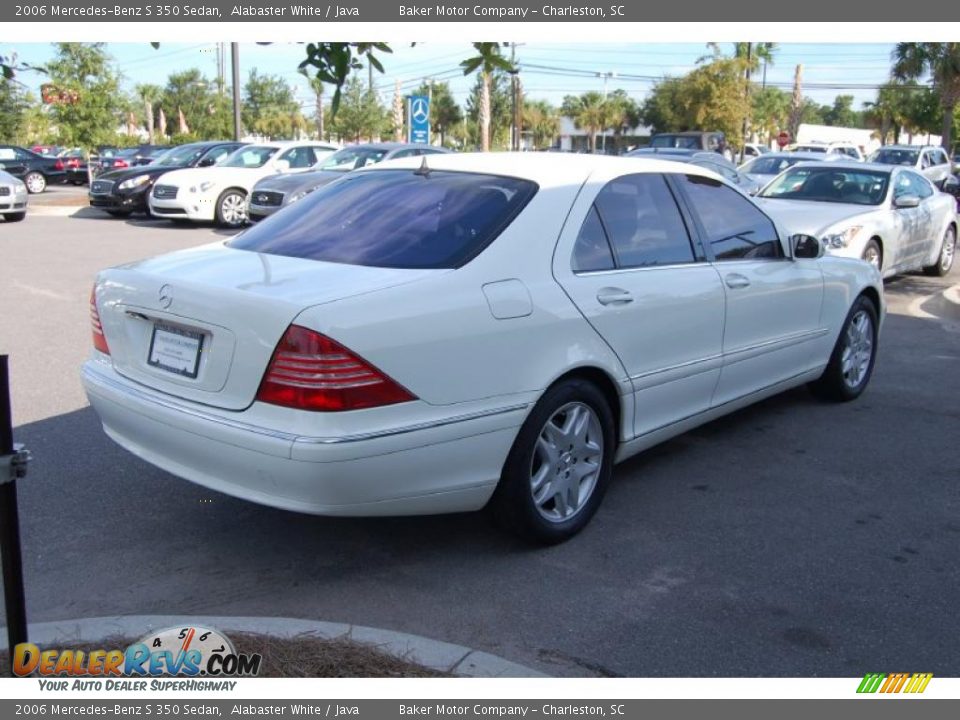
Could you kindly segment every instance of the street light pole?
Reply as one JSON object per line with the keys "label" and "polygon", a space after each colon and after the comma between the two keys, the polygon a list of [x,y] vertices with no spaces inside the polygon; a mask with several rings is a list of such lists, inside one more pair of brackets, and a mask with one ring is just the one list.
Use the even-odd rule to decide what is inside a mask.
{"label": "street light pole", "polygon": [[239,55],[239,45],[235,42],[231,42],[231,49],[232,79],[233,87],[233,112],[234,140],[239,141],[241,137],[240,98],[240,78]]}

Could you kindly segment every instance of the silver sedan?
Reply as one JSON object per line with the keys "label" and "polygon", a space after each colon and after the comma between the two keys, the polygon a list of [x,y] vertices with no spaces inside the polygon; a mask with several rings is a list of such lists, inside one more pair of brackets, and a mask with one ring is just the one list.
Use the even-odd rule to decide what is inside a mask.
{"label": "silver sedan", "polygon": [[924,176],[910,168],[866,163],[842,161],[800,164],[785,170],[764,188],[757,197],[759,204],[793,232],[819,237],[829,254],[863,259],[877,267],[884,277],[920,269],[931,275],[946,275],[951,269],[955,253],[957,230],[956,202],[953,197],[940,191]]}

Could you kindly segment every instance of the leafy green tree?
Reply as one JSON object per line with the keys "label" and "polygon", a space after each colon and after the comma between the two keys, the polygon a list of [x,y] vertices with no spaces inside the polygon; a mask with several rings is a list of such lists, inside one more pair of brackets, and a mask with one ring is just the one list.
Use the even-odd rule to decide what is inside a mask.
{"label": "leafy green tree", "polygon": [[62,144],[90,149],[102,145],[113,144],[117,139],[117,128],[123,121],[124,102],[119,89],[119,78],[112,68],[110,60],[103,43],[57,43],[55,57],[47,66],[51,82],[60,90],[77,93],[77,101],[73,103],[56,103],[51,108],[51,118],[58,129],[59,140]]}
{"label": "leafy green tree", "polygon": [[835,99],[833,105],[823,114],[827,125],[842,127],[860,127],[862,124],[862,118],[858,112],[853,109],[854,96],[850,95],[838,95]]}
{"label": "leafy green tree", "polygon": [[193,139],[217,139],[230,137],[232,133],[232,113],[229,99],[218,94],[215,89],[216,83],[207,79],[196,67],[183,71],[170,74],[160,99],[152,107],[157,114],[162,109],[165,116],[168,135],[180,134],[178,120],[179,112],[183,112],[185,120],[190,132],[186,134]]}
{"label": "leafy green tree", "polygon": [[642,114],[645,122],[653,127],[656,132],[694,130],[716,130],[724,132],[731,146],[739,147],[743,120],[749,108],[745,91],[745,80],[743,76],[743,64],[739,59],[720,57],[700,66],[683,76],[676,78],[668,78],[654,86],[643,107]]}
{"label": "leafy green tree", "polygon": [[261,74],[253,67],[244,88],[244,97],[242,109],[243,124],[248,131],[271,137],[292,137],[298,129],[303,128],[303,120],[291,86],[280,76]]}
{"label": "leafy green tree", "polygon": [[522,123],[524,128],[532,134],[532,142],[534,150],[552,146],[560,132],[560,115],[558,109],[544,100],[527,100],[524,104],[522,112]]}
{"label": "leafy green tree", "polygon": [[325,137],[325,128],[324,83],[317,77],[311,74],[304,68],[300,68],[299,72],[306,77],[311,90],[314,95],[314,120],[316,125],[317,135],[318,139],[323,140]]}
{"label": "leafy green tree", "polygon": [[596,152],[596,135],[608,128],[609,110],[601,93],[594,91],[589,91],[577,96],[569,95],[565,97],[561,106],[562,114],[572,119],[577,129],[584,129],[587,134],[590,152]]}
{"label": "leafy green tree", "polygon": [[791,105],[791,95],[783,90],[771,87],[755,90],[751,97],[752,114],[751,119],[752,126],[764,142],[768,142],[782,130],[788,129]]}
{"label": "leafy green tree", "polygon": [[618,152],[622,149],[621,146],[623,134],[628,130],[637,126],[640,121],[640,111],[636,102],[622,89],[616,89],[608,95],[604,102],[605,112],[606,129],[613,129],[615,146]]}
{"label": "leafy green tree", "polygon": [[365,138],[372,140],[380,136],[393,121],[388,116],[388,112],[381,102],[378,95],[374,92],[357,76],[348,79],[344,86],[338,111],[331,119],[330,127],[341,139],[358,142]]}
{"label": "leafy green tree", "polygon": [[26,114],[29,104],[25,87],[14,79],[0,79],[0,141],[9,143],[20,142],[26,120]]}
{"label": "leafy green tree", "polygon": [[892,72],[894,79],[917,82],[927,74],[932,78],[934,90],[938,96],[941,108],[941,145],[949,152],[952,146],[953,115],[960,101],[960,42],[938,43],[919,43],[903,42],[897,44],[892,54],[893,65]]}
{"label": "leafy green tree", "polygon": [[341,92],[351,72],[363,68],[365,59],[367,64],[382,73],[383,67],[376,53],[393,53],[388,43],[378,42],[350,43],[309,43],[306,47],[306,59],[300,63],[299,70],[313,69],[313,74],[319,82],[334,86],[334,92],[331,100],[330,115],[336,115],[341,101]]}
{"label": "leafy green tree", "polygon": [[[491,128],[493,113],[491,91],[492,76],[497,71],[510,72],[514,69],[510,61],[503,57],[501,53],[501,43],[493,42],[474,42],[473,46],[476,54],[460,63],[464,75],[468,75],[474,72],[478,72],[481,83],[481,90],[479,108],[479,119],[481,138],[481,149],[485,152],[490,150]],[[508,114],[507,128],[510,124]]]}
{"label": "leafy green tree", "polygon": [[446,136],[450,128],[462,122],[463,114],[451,91],[449,83],[444,82],[440,83],[422,83],[413,94],[430,97],[430,112],[431,132],[439,134],[441,146],[446,144]]}

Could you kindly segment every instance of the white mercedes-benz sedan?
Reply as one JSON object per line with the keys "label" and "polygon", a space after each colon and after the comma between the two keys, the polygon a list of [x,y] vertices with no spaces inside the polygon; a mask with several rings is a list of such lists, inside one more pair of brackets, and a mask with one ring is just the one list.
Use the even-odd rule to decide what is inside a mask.
{"label": "white mercedes-benz sedan", "polygon": [[777,176],[756,196],[760,206],[794,231],[820,237],[829,254],[862,259],[877,267],[884,277],[919,269],[930,275],[945,276],[953,266],[957,237],[956,201],[953,196],[942,192],[921,174],[909,168],[844,160],[837,162],[794,165]]}
{"label": "white mercedes-benz sedan", "polygon": [[91,298],[94,352],[81,371],[86,391],[109,436],[132,453],[177,476],[247,500],[296,511],[334,515],[424,514],[491,509],[502,522],[538,542],[559,542],[580,530],[596,511],[618,460],[750,403],[806,382],[827,399],[850,400],[860,395],[871,377],[885,305],[878,270],[859,260],[824,256],[821,242],[812,236],[788,236],[746,196],[702,168],[665,161],[551,154],[493,154],[400,159],[348,174],[231,239],[106,270],[96,278]]}

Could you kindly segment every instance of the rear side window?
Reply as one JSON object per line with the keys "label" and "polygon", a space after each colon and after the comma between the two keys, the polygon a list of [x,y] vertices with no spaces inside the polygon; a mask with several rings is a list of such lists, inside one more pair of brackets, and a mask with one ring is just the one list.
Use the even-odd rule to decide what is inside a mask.
{"label": "rear side window", "polygon": [[690,199],[705,231],[706,240],[718,261],[748,259],[774,259],[782,257],[782,250],[775,227],[769,218],[738,192],[715,180],[700,176],[684,176],[683,187]]}
{"label": "rear side window", "polygon": [[613,249],[618,267],[640,267],[693,262],[695,258],[688,234],[679,210],[663,176],[657,174],[647,173],[623,176],[607,184],[599,193],[594,203]]}
{"label": "rear side window", "polygon": [[307,197],[254,226],[228,243],[230,247],[270,254],[349,264],[397,268],[456,268],[475,257],[507,227],[539,189],[535,183],[521,179],[462,172],[394,170],[373,170],[344,177],[311,193]]}
{"label": "rear side window", "polygon": [[607,237],[595,206],[591,206],[589,213],[580,230],[575,244],[572,265],[573,272],[587,272],[609,270],[615,267],[613,256]]}

